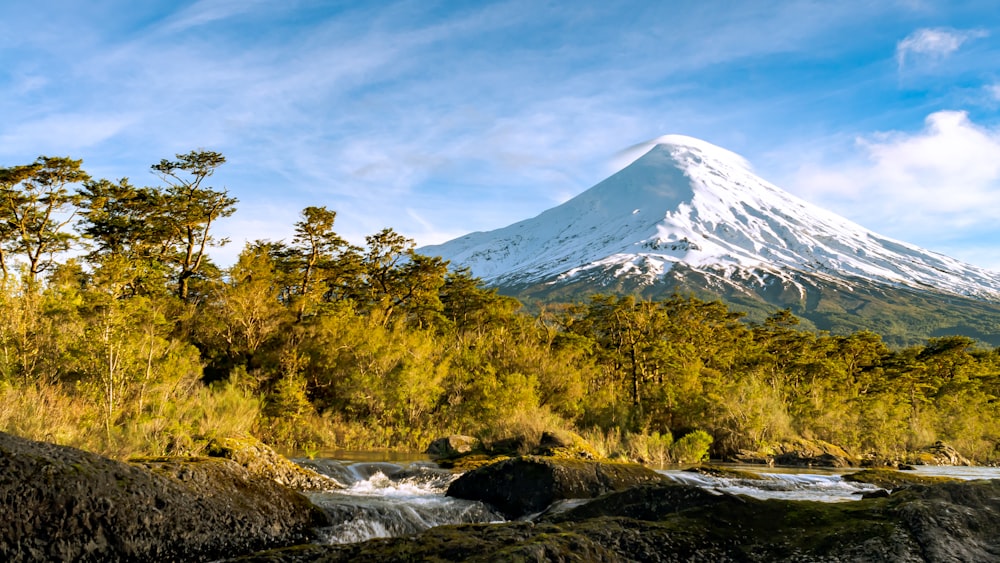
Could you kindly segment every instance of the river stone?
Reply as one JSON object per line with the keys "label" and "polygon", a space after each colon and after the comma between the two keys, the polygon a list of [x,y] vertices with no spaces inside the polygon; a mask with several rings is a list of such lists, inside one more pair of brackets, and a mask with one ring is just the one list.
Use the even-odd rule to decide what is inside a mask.
{"label": "river stone", "polygon": [[203,561],[274,547],[311,541],[315,527],[328,524],[324,514],[299,493],[268,480],[253,479],[243,467],[226,459],[190,458],[147,460],[139,464],[123,463],[68,447],[33,441],[0,432],[0,561]]}
{"label": "river stone", "polygon": [[951,446],[939,441],[933,445],[923,448],[915,461],[917,464],[930,465],[959,466],[969,466],[973,465],[971,461],[966,458]]}
{"label": "river stone", "polygon": [[485,502],[493,506],[509,519],[519,518],[543,511],[557,500],[593,498],[605,493],[622,490],[638,484],[662,481],[663,476],[641,465],[632,464],[534,456],[523,456],[506,460],[469,471],[461,476],[448,487],[447,496]]}
{"label": "river stone", "polygon": [[472,452],[478,446],[478,440],[474,437],[462,435],[452,435],[434,440],[424,452],[428,454],[435,460],[455,457]]}
{"label": "river stone", "polygon": [[577,458],[594,460],[600,457],[587,441],[577,434],[568,431],[556,432],[546,432],[542,433],[538,445],[532,453],[536,455],[569,458]]}
{"label": "river stone", "polygon": [[822,467],[843,468],[854,467],[860,465],[860,460],[840,447],[821,440],[813,440],[797,439],[776,444],[764,451],[756,452],[742,450],[733,456],[733,460],[745,463],[762,464],[795,467]]}
{"label": "river stone", "polygon": [[326,491],[345,487],[329,476],[323,475],[310,468],[300,466],[282,456],[258,440],[251,438],[221,438],[210,441],[205,449],[208,456],[232,460],[246,469],[253,478],[270,479],[282,485],[301,491]]}

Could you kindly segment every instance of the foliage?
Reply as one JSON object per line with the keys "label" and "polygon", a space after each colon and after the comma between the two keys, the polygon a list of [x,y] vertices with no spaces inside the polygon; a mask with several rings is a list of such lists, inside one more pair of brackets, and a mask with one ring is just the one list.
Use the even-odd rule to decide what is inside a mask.
{"label": "foliage", "polygon": [[[537,442],[543,432],[581,432],[602,455],[658,462],[699,462],[709,451],[720,456],[794,439],[823,440],[863,453],[893,458],[943,439],[979,462],[997,461],[1000,433],[1000,353],[964,336],[938,336],[913,346],[892,348],[871,329],[834,334],[818,331],[787,310],[749,319],[718,301],[676,294],[654,300],[634,295],[594,295],[584,302],[546,305],[528,314],[518,301],[484,286],[466,270],[450,270],[445,260],[416,253],[413,242],[388,228],[369,236],[361,247],[348,243],[333,230],[336,213],[323,207],[304,208],[291,242],[257,241],[246,245],[233,266],[221,271],[207,259],[215,223],[235,212],[236,199],[204,184],[225,159],[212,151],[195,151],[153,165],[165,186],[135,187],[127,180],[89,180],[79,161],[41,157],[32,164],[0,169],[0,270],[0,429],[118,455],[193,452],[210,437],[253,434],[283,448],[353,447],[421,449],[440,434],[472,434],[489,444],[515,438]],[[88,250],[74,259],[59,253],[77,240]],[[60,216],[47,222],[37,220],[49,204]]]}
{"label": "foliage", "polygon": [[712,436],[701,430],[697,430],[683,436],[673,444],[670,450],[672,460],[676,463],[698,463],[708,459],[709,449],[713,441]]}

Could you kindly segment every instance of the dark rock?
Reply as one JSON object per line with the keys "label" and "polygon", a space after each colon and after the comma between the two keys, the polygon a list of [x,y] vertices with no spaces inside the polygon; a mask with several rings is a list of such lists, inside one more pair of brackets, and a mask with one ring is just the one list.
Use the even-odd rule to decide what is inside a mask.
{"label": "dark rock", "polygon": [[488,453],[494,456],[515,456],[529,453],[531,449],[528,439],[524,436],[518,435],[497,440],[489,444],[486,449]]}
{"label": "dark rock", "polygon": [[0,509],[4,515],[0,522],[0,561],[201,561],[311,540],[314,527],[327,523],[324,515],[299,493],[268,480],[253,479],[244,467],[226,459],[194,458],[147,460],[135,465],[119,462],[71,448],[36,442],[0,433]]}
{"label": "dark rock", "polygon": [[819,467],[842,468],[851,467],[852,465],[846,458],[828,453],[822,453],[818,455],[809,455],[797,451],[793,451],[775,456],[774,461],[775,465],[794,467]]}
{"label": "dark rock", "polygon": [[661,482],[642,485],[602,496],[578,507],[548,517],[551,521],[558,522],[576,521],[611,516],[624,517],[641,520],[658,520],[667,515],[698,507],[714,506],[731,502],[735,497],[731,495],[712,492],[700,487]]}
{"label": "dark rock", "polygon": [[775,464],[772,452],[763,452],[747,450],[739,450],[724,458],[724,460],[743,464],[772,466]]}
{"label": "dark rock", "polygon": [[622,490],[634,485],[664,480],[663,476],[641,465],[532,456],[523,456],[488,465],[465,473],[450,485],[447,494],[452,497],[482,501],[492,505],[508,518],[514,519],[542,511],[557,500],[591,498],[612,491]]}
{"label": "dark rock", "polygon": [[474,453],[451,458],[436,460],[436,462],[440,467],[458,472],[463,472],[468,471],[503,461],[510,458],[507,456],[497,456],[486,454],[478,454]]}
{"label": "dark rock", "polygon": [[434,460],[450,458],[473,452],[478,446],[478,440],[473,437],[461,435],[451,435],[433,441],[425,451]]}
{"label": "dark rock", "polygon": [[600,457],[594,449],[580,435],[569,432],[562,432],[558,433],[546,431],[542,433],[537,447],[533,450],[531,454],[542,456],[594,460]]}

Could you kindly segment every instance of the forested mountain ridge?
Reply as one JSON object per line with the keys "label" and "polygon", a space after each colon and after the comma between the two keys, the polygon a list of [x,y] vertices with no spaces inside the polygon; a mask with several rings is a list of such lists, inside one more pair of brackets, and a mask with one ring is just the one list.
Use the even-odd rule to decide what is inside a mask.
{"label": "forested mountain ridge", "polygon": [[[893,350],[873,331],[833,335],[804,329],[788,309],[752,321],[718,301],[676,294],[658,300],[601,294],[525,313],[519,303],[441,258],[417,253],[412,241],[387,228],[353,245],[335,233],[336,212],[321,206],[304,208],[290,240],[247,242],[234,265],[223,270],[212,263],[207,250],[225,242],[214,237],[215,224],[236,211],[236,198],[208,184],[225,157],[209,151],[195,151],[152,165],[161,184],[137,187],[127,180],[90,179],[77,159],[40,157],[35,163],[0,169],[0,430],[115,455],[196,453],[211,438],[251,434],[283,448],[424,448],[432,438],[451,433],[474,434],[486,442],[553,429],[580,432],[604,453],[654,461],[699,460],[711,443],[715,455],[766,449],[784,440],[820,439],[866,454],[896,459],[941,439],[952,443],[967,456],[986,463],[1000,458],[1000,351],[963,336],[945,335]],[[74,259],[63,250],[82,248]]]}
{"label": "forested mountain ridge", "polygon": [[723,299],[759,321],[777,309],[789,308],[816,328],[844,334],[853,330],[876,329],[894,345],[912,344],[934,335],[962,333],[992,344],[1000,344],[1000,275],[878,234],[799,199],[756,176],[742,157],[699,140],[678,136],[663,137],[635,162],[574,198],[535,217],[495,231],[467,235],[443,244],[418,249],[466,267],[505,294],[545,301],[573,299],[589,294],[610,292],[660,298],[678,292]]}

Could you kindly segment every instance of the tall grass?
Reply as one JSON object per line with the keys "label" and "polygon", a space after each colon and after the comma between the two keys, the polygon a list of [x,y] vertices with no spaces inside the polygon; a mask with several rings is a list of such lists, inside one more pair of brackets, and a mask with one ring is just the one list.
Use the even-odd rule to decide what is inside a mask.
{"label": "tall grass", "polygon": [[176,384],[153,386],[146,395],[145,406],[141,412],[125,411],[109,429],[103,422],[101,406],[70,387],[58,384],[14,386],[8,383],[0,384],[0,430],[31,439],[71,446],[119,459],[142,455],[183,455],[200,453],[201,447],[207,440],[215,437],[250,436],[259,419],[261,401],[232,386],[209,388],[194,380],[180,386]]}

